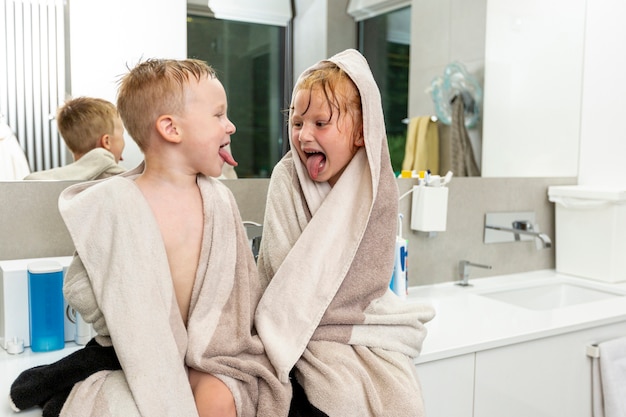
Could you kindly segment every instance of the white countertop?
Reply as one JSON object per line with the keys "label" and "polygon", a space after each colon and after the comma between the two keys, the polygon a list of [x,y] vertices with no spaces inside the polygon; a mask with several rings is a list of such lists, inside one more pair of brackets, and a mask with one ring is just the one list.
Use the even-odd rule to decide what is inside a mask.
{"label": "white countertop", "polygon": [[433,305],[436,311],[436,317],[425,325],[428,330],[421,354],[416,360],[417,364],[564,333],[626,320],[626,297],[618,297],[550,310],[533,310],[478,295],[479,294],[505,288],[551,282],[566,282],[626,294],[626,283],[612,284],[559,273],[552,269],[470,280],[471,287],[461,287],[451,282],[433,285],[410,287],[407,302],[427,302]]}
{"label": "white countertop", "polygon": [[[470,279],[471,287],[459,287],[452,282],[427,286],[410,287],[407,302],[426,302],[432,304],[437,312],[435,318],[427,324],[428,334],[424,342],[421,355],[415,360],[417,364],[446,358],[602,325],[626,321],[626,283],[610,284],[558,273],[552,269],[477,279]],[[484,297],[478,294],[505,288],[511,288],[549,282],[579,283],[586,286],[618,292],[625,296],[549,310],[532,310]],[[51,363],[82,347],[68,342],[65,349],[46,353],[34,353],[27,348],[22,354],[12,355],[0,348],[0,416],[41,416],[41,409],[37,407],[17,414],[10,409],[7,399],[11,384],[23,370],[43,364]]]}

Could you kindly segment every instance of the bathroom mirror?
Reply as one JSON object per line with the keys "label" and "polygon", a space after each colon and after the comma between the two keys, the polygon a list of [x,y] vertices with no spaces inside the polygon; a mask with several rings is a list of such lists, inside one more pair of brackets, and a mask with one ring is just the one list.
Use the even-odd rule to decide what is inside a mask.
{"label": "bathroom mirror", "polygon": [[[484,177],[575,177],[577,172],[584,42],[585,0],[551,0],[549,4],[536,0],[520,3],[512,0],[411,0],[411,61],[409,114],[432,114],[432,101],[425,92],[434,76],[441,74],[446,64],[456,59],[467,62],[467,66],[484,82],[484,95],[481,149],[477,157],[481,162]],[[167,39],[148,41],[146,36],[133,36],[132,17],[145,11],[141,0],[124,14],[126,32],[115,35],[125,40],[111,54],[126,60],[132,50],[146,49],[146,54],[156,54],[167,45],[172,56],[181,56],[180,45],[184,43],[184,27],[172,30]],[[97,53],[101,45],[111,45],[109,37],[91,32],[89,48],[77,49],[72,45],[73,56],[80,56],[84,63],[73,61],[73,73],[77,68],[91,72],[87,81],[72,80],[72,89],[89,91],[100,95],[105,86],[100,89],[93,85],[93,69],[86,64],[99,59]],[[85,10],[84,15],[74,18],[82,9],[80,5],[73,5],[72,36],[93,26],[94,15],[106,15],[105,5],[99,6],[98,13]],[[180,20],[185,12],[177,3],[172,7]],[[423,99],[430,106],[422,110],[418,107]],[[136,38],[141,41],[141,46],[129,41]],[[120,73],[116,67],[109,72]]]}

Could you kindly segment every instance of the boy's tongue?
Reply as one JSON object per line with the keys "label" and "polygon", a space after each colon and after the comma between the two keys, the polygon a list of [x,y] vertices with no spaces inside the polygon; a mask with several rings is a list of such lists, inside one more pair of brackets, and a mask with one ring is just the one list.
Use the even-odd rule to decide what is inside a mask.
{"label": "boy's tongue", "polygon": [[224,148],[220,148],[219,153],[219,155],[223,158],[226,163],[234,167],[238,165],[238,164],[234,159],[232,155]]}
{"label": "boy's tongue", "polygon": [[313,180],[317,179],[320,169],[324,164],[326,159],[324,154],[320,153],[316,153],[308,156],[306,164],[309,175]]}

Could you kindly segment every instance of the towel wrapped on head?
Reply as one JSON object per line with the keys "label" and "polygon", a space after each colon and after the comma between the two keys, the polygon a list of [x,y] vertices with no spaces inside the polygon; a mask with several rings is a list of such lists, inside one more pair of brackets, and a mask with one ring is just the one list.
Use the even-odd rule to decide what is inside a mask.
{"label": "towel wrapped on head", "polygon": [[[365,146],[358,151],[334,186],[312,181],[295,151],[290,151],[273,170],[269,188],[259,260],[259,274],[266,288],[256,312],[255,323],[268,355],[282,382],[286,382],[291,369],[313,406],[330,416],[354,415],[356,409],[360,416],[418,417],[423,415],[422,399],[412,359],[418,356],[426,331],[424,324],[435,316],[432,306],[402,301],[388,289],[393,267],[398,208],[398,191],[389,156],[379,91],[364,56],[354,50],[347,50],[329,59],[347,73],[357,87],[361,97]],[[301,78],[317,68],[317,64],[304,72]]]}

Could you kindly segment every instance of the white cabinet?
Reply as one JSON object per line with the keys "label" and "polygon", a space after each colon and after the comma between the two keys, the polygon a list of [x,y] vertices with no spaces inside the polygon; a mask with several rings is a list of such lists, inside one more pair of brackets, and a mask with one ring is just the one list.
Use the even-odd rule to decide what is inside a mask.
{"label": "white cabinet", "polygon": [[426,417],[473,417],[474,365],[475,354],[472,353],[440,360],[422,363],[416,366],[417,372],[421,385]]}
{"label": "white cabinet", "polygon": [[476,353],[475,394],[474,412],[476,416],[485,417],[526,417],[530,415],[537,417],[567,416],[572,417],[591,417],[591,395],[592,391],[591,376],[591,359],[586,356],[586,345],[626,336],[626,323],[620,323],[531,341]]}
{"label": "white cabinet", "polygon": [[421,383],[427,417],[553,417],[557,416],[592,417],[592,401],[591,359],[585,354],[588,345],[626,336],[626,322],[622,322],[533,340],[455,357],[418,364],[417,370]]}

